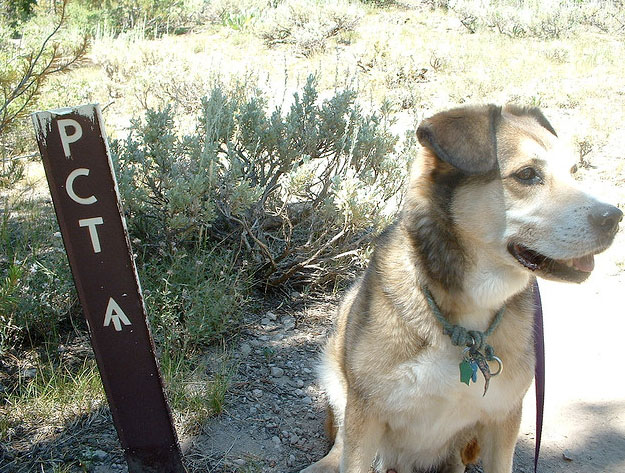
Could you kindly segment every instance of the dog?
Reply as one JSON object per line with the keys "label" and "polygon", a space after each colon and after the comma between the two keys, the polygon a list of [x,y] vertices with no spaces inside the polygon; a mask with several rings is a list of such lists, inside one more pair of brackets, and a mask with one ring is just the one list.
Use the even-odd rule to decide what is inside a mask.
{"label": "dog", "polygon": [[521,417],[522,400],[533,379],[535,363],[533,347],[533,287],[536,277],[578,283],[587,279],[594,267],[594,255],[606,249],[613,241],[623,214],[617,207],[599,201],[578,188],[570,174],[573,163],[548,120],[538,108],[482,105],[456,108],[433,115],[420,123],[416,134],[422,147],[412,168],[403,206],[396,221],[380,235],[365,273],[345,295],[339,307],[335,327],[323,353],[318,376],[329,400],[328,429],[335,442],[327,455],[302,473],[365,473],[373,467],[383,473],[463,473],[466,465],[481,460],[484,473],[510,473]]}

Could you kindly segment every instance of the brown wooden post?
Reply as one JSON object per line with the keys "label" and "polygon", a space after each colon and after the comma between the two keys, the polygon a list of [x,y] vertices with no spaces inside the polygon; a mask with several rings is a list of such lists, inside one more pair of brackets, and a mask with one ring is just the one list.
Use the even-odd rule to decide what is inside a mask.
{"label": "brown wooden post", "polygon": [[180,450],[154,352],[154,347],[121,206],[99,105],[86,105],[80,107],[34,113],[33,120],[49,186],[75,283],[88,325],[91,341],[117,432],[131,473],[137,472],[172,473],[184,472]]}

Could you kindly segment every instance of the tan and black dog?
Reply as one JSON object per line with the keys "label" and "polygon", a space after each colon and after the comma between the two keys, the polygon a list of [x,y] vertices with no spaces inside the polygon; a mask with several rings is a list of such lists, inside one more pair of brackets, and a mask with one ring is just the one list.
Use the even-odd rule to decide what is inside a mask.
{"label": "tan and black dog", "polygon": [[[520,422],[522,400],[534,375],[532,286],[536,276],[560,281],[583,282],[594,268],[594,256],[611,245],[623,213],[617,208],[599,201],[576,187],[570,173],[573,163],[549,122],[538,109],[491,105],[459,108],[439,113],[422,122],[417,131],[422,150],[413,170],[400,218],[380,236],[366,272],[346,295],[339,309],[335,330],[326,347],[320,369],[321,383],[328,396],[335,441],[328,455],[303,471],[307,473],[335,472],[366,473],[374,461],[378,472],[462,473],[466,463],[481,459],[484,473],[510,473]],[[501,373],[491,379],[487,393],[484,383],[503,366]]]}

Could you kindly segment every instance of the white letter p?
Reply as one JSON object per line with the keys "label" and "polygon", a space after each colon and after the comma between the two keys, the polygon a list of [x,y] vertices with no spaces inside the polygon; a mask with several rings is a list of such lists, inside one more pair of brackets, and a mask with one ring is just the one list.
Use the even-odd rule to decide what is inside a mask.
{"label": "white letter p", "polygon": [[[78,141],[82,136],[82,129],[79,123],[72,119],[61,119],[57,121],[57,122],[65,156],[69,160],[71,156],[69,144]],[[66,131],[66,127],[72,127],[74,130],[72,134],[68,135]]]}

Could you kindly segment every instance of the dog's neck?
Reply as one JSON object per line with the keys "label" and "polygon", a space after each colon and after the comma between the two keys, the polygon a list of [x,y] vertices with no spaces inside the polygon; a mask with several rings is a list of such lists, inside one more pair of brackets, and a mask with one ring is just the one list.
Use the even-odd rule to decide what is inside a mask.
{"label": "dog's neck", "polygon": [[463,287],[450,291],[434,281],[429,286],[434,297],[441,309],[450,319],[451,323],[462,325],[469,330],[485,330],[491,322],[494,313],[503,307],[508,300],[526,288],[530,281],[530,274],[507,265],[498,264],[490,259],[487,254],[465,264]]}
{"label": "dog's neck", "polygon": [[465,277],[462,289],[462,293],[468,300],[464,302],[477,308],[488,310],[498,310],[505,302],[525,288],[530,283],[530,274],[526,271],[508,264],[504,264],[489,256],[485,250],[475,259],[465,266]]}

